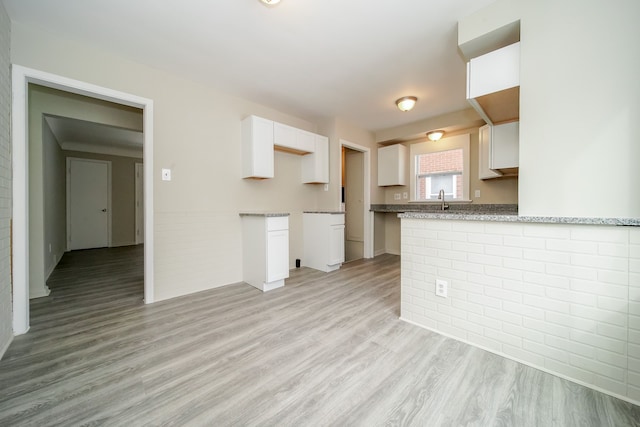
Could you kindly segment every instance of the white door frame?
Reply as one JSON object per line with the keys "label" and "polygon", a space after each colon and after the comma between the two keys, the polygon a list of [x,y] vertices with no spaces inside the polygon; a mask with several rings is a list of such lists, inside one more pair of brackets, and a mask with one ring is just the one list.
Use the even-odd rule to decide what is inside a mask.
{"label": "white door frame", "polygon": [[12,72],[12,198],[13,241],[12,246],[13,297],[13,331],[15,335],[25,334],[29,329],[29,241],[28,166],[28,84],[33,83],[52,88],[143,109],[143,145],[145,212],[145,236],[147,240],[144,250],[144,286],[145,304],[154,302],[153,226],[153,100],[49,73],[13,64]]}
{"label": "white door frame", "polygon": [[[363,207],[364,229],[364,243],[363,254],[364,258],[373,258],[374,254],[373,246],[374,220],[373,212],[370,212],[371,184],[371,154],[369,148],[341,139],[340,140],[340,149],[338,155],[341,159],[342,146],[360,152],[364,153],[364,200]],[[342,183],[342,167],[338,167],[339,171],[338,183]],[[341,200],[341,191],[338,191],[338,206],[340,206]],[[341,165],[342,160],[337,163]]]}
{"label": "white door frame", "polygon": [[107,166],[108,185],[107,194],[107,246],[112,247],[112,161],[89,159],[70,157],[66,157],[66,225],[66,250],[70,252],[71,220],[71,175],[70,170],[72,161],[82,161],[106,164]]}
{"label": "white door frame", "polygon": [[[138,231],[144,228],[144,218],[140,218],[140,212],[141,206],[144,207],[144,200],[140,200],[138,190],[140,179],[144,178],[144,174],[143,163],[136,162],[134,168],[135,193],[134,197],[135,211],[135,243],[136,245],[144,243],[144,238],[141,238]],[[144,186],[144,179],[143,184]],[[143,213],[144,215],[144,208]]]}

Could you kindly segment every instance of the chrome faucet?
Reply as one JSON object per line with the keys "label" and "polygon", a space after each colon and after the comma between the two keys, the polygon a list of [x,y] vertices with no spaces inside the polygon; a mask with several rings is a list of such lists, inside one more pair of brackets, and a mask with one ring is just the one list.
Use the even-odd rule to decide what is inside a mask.
{"label": "chrome faucet", "polygon": [[449,208],[449,206],[446,202],[445,204],[445,193],[443,189],[442,189],[439,191],[438,200],[441,200],[441,210],[443,211]]}

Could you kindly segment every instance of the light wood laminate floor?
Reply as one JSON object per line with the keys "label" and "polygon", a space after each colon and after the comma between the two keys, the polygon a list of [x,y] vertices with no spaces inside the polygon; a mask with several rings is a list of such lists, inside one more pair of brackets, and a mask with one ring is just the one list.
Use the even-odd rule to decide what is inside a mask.
{"label": "light wood laminate floor", "polygon": [[48,283],[52,291],[48,297],[31,301],[31,332],[15,339],[0,364],[0,426],[150,425],[363,426],[394,425],[442,426],[640,426],[640,408],[622,401],[398,320],[400,304],[400,257],[390,255],[348,263],[341,270],[328,274],[305,268],[293,271],[284,288],[264,293],[246,284],[236,284],[147,306],[143,305],[142,246],[67,253]]}

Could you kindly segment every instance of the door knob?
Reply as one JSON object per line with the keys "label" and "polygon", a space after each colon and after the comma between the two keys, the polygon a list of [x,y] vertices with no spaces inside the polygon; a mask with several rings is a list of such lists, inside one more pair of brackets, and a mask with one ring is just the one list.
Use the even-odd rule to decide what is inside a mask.
{"label": "door knob", "polygon": [[101,210],[102,212],[106,212],[108,210],[106,208]]}

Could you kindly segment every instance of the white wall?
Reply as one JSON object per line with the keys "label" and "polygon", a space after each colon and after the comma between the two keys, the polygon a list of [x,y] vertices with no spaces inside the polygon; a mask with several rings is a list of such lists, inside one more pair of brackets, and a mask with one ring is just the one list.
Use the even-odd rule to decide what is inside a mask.
{"label": "white wall", "polygon": [[[402,292],[401,317],[429,329],[640,404],[640,227],[626,227],[549,224],[536,224],[402,219]],[[448,281],[448,298],[435,296],[435,279]]]}
{"label": "white wall", "polygon": [[640,3],[636,0],[617,0],[610,2],[571,0],[560,1],[542,0],[521,2],[520,174],[519,201],[521,215],[597,217],[640,217],[640,193],[637,188],[640,178],[640,145],[637,138],[640,133],[640,51],[637,45],[640,35],[637,19],[640,14]]}
{"label": "white wall", "polygon": [[[323,192],[322,186],[300,184],[300,158],[291,154],[276,152],[275,179],[258,181],[241,179],[241,120],[248,115],[254,114],[314,132],[319,130],[314,123],[230,95],[86,45],[79,41],[64,40],[15,23],[12,41],[12,61],[17,64],[80,80],[148,98],[154,100],[154,112],[155,292],[156,301],[236,282],[242,281],[241,226],[239,211],[260,210],[290,212],[290,266],[302,253],[302,211],[312,209],[333,209],[337,200],[338,187],[334,157],[336,140],[331,141],[331,187],[329,192]],[[172,168],[172,182],[160,181],[160,168]]]}
{"label": "white wall", "polygon": [[13,338],[12,319],[12,298],[10,268],[10,229],[11,207],[11,156],[10,152],[11,94],[10,57],[11,24],[2,3],[0,1],[0,359]]}
{"label": "white wall", "polygon": [[41,248],[43,252],[44,272],[44,279],[46,281],[66,250],[66,159],[46,120],[41,118],[42,130],[43,172],[41,172],[43,185],[43,223],[44,229],[42,246],[31,247],[33,251]]}

